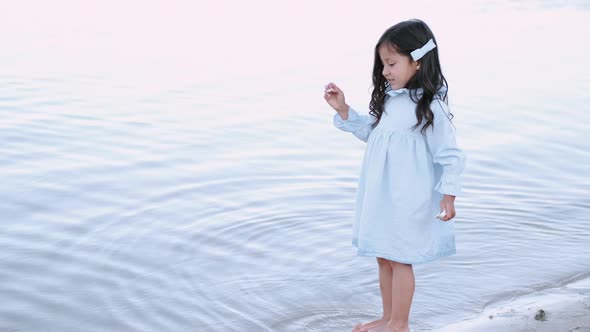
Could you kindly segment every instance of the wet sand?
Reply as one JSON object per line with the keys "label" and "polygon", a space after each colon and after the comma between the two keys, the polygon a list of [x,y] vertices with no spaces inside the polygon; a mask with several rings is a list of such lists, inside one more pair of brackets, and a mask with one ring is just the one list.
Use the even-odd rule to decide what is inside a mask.
{"label": "wet sand", "polygon": [[433,331],[440,332],[473,332],[477,331],[496,332],[513,332],[559,332],[563,331],[590,332],[590,278],[586,277],[557,287],[545,289],[534,293],[514,298],[510,300],[488,306],[480,316],[464,321],[455,323]]}

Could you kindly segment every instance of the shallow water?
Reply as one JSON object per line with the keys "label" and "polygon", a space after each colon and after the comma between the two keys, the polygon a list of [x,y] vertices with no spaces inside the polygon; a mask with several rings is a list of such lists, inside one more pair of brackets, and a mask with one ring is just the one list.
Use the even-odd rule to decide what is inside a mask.
{"label": "shallow water", "polygon": [[[292,63],[263,72],[242,72],[231,79],[181,73],[184,65],[160,62],[142,72],[117,62],[108,70],[84,67],[85,58],[70,66],[66,57],[54,67],[38,72],[41,54],[20,58],[14,48],[2,55],[11,62],[0,79],[0,166],[3,184],[0,188],[0,299],[0,331],[181,331],[194,330],[253,331],[348,331],[357,322],[381,315],[376,260],[357,256],[350,244],[354,196],[364,143],[332,126],[332,112],[322,99],[322,85],[333,79],[347,91],[347,100],[359,110],[367,104],[372,44],[333,60]],[[589,105],[590,72],[584,65],[587,46],[580,42],[588,32],[588,10],[581,5],[548,3],[501,4],[464,10],[481,25],[470,47],[458,49],[462,42],[461,27],[446,26],[443,19],[433,15],[444,56],[459,142],[468,155],[464,195],[456,200],[457,255],[415,267],[416,289],[411,315],[411,327],[425,331],[479,315],[488,304],[559,285],[564,280],[590,273],[589,218],[590,202]],[[382,31],[371,26],[351,40],[359,40],[365,33],[375,40]],[[558,37],[568,52],[546,44]],[[493,30],[504,17],[505,30]],[[55,50],[45,44],[47,54],[55,56]],[[232,69],[220,67],[225,76]]]}

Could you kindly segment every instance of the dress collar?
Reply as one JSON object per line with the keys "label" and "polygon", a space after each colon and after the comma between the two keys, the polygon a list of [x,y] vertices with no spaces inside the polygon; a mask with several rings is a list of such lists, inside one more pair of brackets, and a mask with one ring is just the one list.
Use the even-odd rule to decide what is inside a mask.
{"label": "dress collar", "polygon": [[[386,87],[385,93],[393,97],[400,94],[407,93],[410,91],[407,88],[403,88],[394,90],[388,85],[387,89]],[[418,89],[420,90],[422,89]],[[421,91],[417,91],[419,92]]]}
{"label": "dress collar", "polygon": [[[404,88],[393,90],[390,85],[388,85],[385,91],[385,93],[392,97],[402,94],[406,93],[410,94],[409,93],[410,90],[408,88]],[[444,86],[443,86],[437,91],[437,95],[441,98],[443,98],[447,90],[448,89]],[[416,96],[421,97],[423,90],[422,88],[418,88],[417,90],[416,88]]]}

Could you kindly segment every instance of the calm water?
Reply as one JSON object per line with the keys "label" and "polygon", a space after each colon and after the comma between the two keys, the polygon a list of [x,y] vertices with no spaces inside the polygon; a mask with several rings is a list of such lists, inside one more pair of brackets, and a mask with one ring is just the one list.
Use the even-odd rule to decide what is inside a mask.
{"label": "calm water", "polygon": [[[11,61],[0,78],[0,220],[0,331],[349,331],[354,324],[381,315],[376,260],[357,256],[350,244],[355,190],[365,143],[331,125],[333,112],[322,99],[323,85],[333,80],[345,90],[348,102],[360,109],[367,105],[372,43],[389,23],[364,29],[351,39],[359,43],[359,50],[290,59],[288,64],[257,73],[246,70],[229,78],[232,69],[220,65],[221,77],[192,75],[201,63],[150,62],[154,67],[127,67],[115,61],[110,68],[84,67],[84,58],[70,66],[67,56],[58,57],[50,41],[34,54],[31,42],[22,58],[14,47],[3,56]],[[590,153],[589,108],[590,72],[586,63],[589,11],[581,5],[550,3],[499,4],[466,9],[469,22],[481,22],[476,31],[445,25],[445,19],[429,14],[435,24],[447,77],[459,142],[468,155],[464,195],[456,200],[457,255],[416,267],[416,288],[410,324],[416,330],[434,329],[478,315],[488,304],[561,285],[568,280],[590,277]],[[62,62],[39,71],[44,51]]]}

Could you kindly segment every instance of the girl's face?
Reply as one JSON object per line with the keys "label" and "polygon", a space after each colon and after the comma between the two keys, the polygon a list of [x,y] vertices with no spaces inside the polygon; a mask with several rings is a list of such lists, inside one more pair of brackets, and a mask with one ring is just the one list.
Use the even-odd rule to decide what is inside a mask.
{"label": "girl's face", "polygon": [[414,75],[419,67],[419,63],[413,60],[408,56],[398,53],[396,49],[389,45],[384,44],[379,47],[379,54],[384,68],[383,69],[382,73],[385,78],[390,84],[392,89],[397,90],[406,87],[407,83]]}

